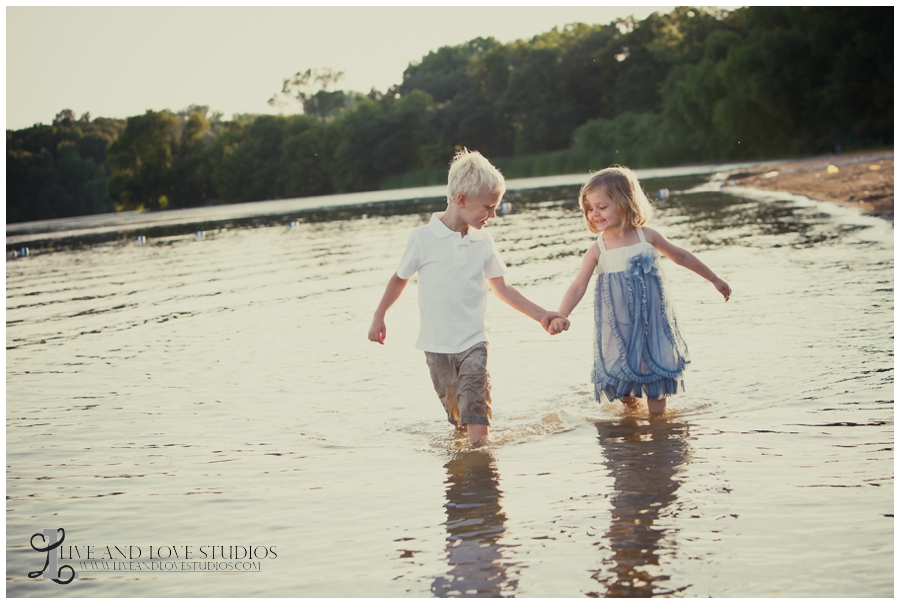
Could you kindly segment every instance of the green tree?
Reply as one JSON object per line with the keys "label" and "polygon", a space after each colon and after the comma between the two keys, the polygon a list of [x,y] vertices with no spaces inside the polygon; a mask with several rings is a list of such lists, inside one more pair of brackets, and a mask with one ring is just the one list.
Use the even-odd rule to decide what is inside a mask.
{"label": "green tree", "polygon": [[892,60],[893,30],[890,19],[893,9],[888,7],[751,7],[732,13],[724,24],[733,33],[709,38],[719,44],[714,52],[706,54],[695,70],[685,69],[683,82],[670,81],[669,88],[678,91],[679,100],[705,98],[694,106],[710,115],[714,134],[707,139],[718,139],[717,152],[723,157],[760,157],[839,150],[846,143],[878,140],[891,142],[893,126],[892,95]]}
{"label": "green tree", "polygon": [[497,76],[506,77],[506,65],[498,65],[505,57],[503,46],[493,38],[476,38],[460,45],[442,47],[428,54],[419,62],[410,64],[404,72],[403,81],[395,92],[405,97],[416,91],[427,93],[434,102],[429,121],[421,126],[428,131],[427,139],[417,157],[417,163],[424,167],[443,165],[454,150],[464,147],[477,149],[490,156],[512,154],[514,134],[512,125],[498,105],[506,84],[493,81]]}
{"label": "green tree", "polygon": [[279,176],[279,191],[282,196],[288,198],[327,194],[335,190],[331,180],[329,167],[333,154],[333,141],[330,136],[329,126],[307,115],[299,115],[287,119],[285,135],[282,143]]}
{"label": "green tree", "polygon": [[422,167],[420,150],[428,141],[428,124],[434,109],[434,100],[422,90],[398,97],[386,96],[378,100],[366,99],[358,104],[353,110],[342,115],[335,123],[335,147],[331,179],[338,191],[357,191],[377,188],[380,181],[386,177]]}
{"label": "green tree", "polygon": [[575,121],[580,125],[594,118],[613,118],[616,113],[616,79],[618,64],[616,57],[621,48],[621,33],[615,23],[601,26],[585,27],[565,50],[558,67],[563,94],[572,102],[575,115]]}
{"label": "green tree", "polygon": [[555,28],[550,32],[536,37],[529,43],[521,41],[510,44],[509,63],[510,77],[503,95],[499,102],[501,109],[508,115],[515,132],[514,150],[516,154],[528,154],[565,148],[569,146],[572,133],[577,126],[578,113],[576,104],[566,95],[560,67],[566,48],[579,34],[582,28],[568,27],[561,30]]}
{"label": "green tree", "polygon": [[235,173],[232,169],[234,165],[240,168],[240,162],[233,157],[241,146],[246,130],[251,122],[244,123],[239,119],[233,119],[225,123],[221,131],[218,135],[205,150],[205,157],[209,167],[209,175],[213,185],[214,196],[211,201],[228,203],[247,200],[243,192],[243,169]]}
{"label": "green tree", "polygon": [[213,176],[213,182],[223,201],[233,202],[256,201],[281,198],[282,194],[279,188],[282,148],[286,131],[286,119],[278,116],[259,116],[245,126],[232,128],[228,133],[221,136],[222,144],[216,152],[218,160]]}
{"label": "green tree", "polygon": [[575,130],[573,137],[573,148],[594,151],[594,157],[603,157],[603,163],[607,165],[618,164],[634,167],[651,167],[660,163],[660,157],[665,154],[664,142],[658,139],[661,126],[661,119],[659,115],[651,113],[642,113],[626,112],[618,115],[612,120],[601,118],[592,119]]}
{"label": "green tree", "polygon": [[809,23],[811,54],[822,57],[827,69],[820,88],[821,114],[815,122],[815,138],[820,147],[837,149],[847,145],[874,144],[891,144],[893,140],[894,95],[893,90],[894,8],[889,6],[874,7],[829,7],[810,12]]}
{"label": "green tree", "polygon": [[357,92],[346,92],[342,90],[328,90],[343,78],[345,72],[335,71],[328,69],[308,69],[304,72],[297,72],[293,77],[284,80],[282,90],[271,97],[268,102],[271,106],[282,107],[292,101],[301,102],[305,114],[324,120],[330,119],[355,106],[364,95]]}
{"label": "green tree", "polygon": [[112,172],[110,183],[110,194],[118,209],[157,209],[166,207],[174,191],[172,165],[177,142],[178,118],[168,111],[156,112],[148,110],[144,115],[128,118],[124,133],[109,147],[108,156]]}
{"label": "green tree", "polygon": [[108,194],[109,171],[106,161],[106,151],[110,143],[124,129],[124,121],[99,118],[91,122],[89,112],[76,119],[72,110],[63,110],[55,117],[53,126],[38,125],[18,131],[7,131],[7,222],[13,222],[74,216],[113,211],[113,206]]}
{"label": "green tree", "polygon": [[207,118],[208,106],[193,106],[184,112],[180,113],[181,127],[180,141],[173,149],[172,173],[171,177],[172,185],[168,206],[174,208],[202,205],[210,202],[216,198],[211,175],[211,168],[208,158],[207,149],[215,138],[212,126]]}
{"label": "green tree", "polygon": [[717,104],[725,95],[726,87],[716,66],[727,57],[729,51],[742,43],[740,36],[733,31],[721,30],[708,35],[703,57],[697,64],[681,64],[673,68],[663,87],[663,130],[659,135],[667,138],[667,147],[673,156],[667,157],[668,161],[677,160],[678,149],[686,157],[701,160],[721,159],[728,156],[729,140],[726,135],[718,130],[713,120]]}
{"label": "green tree", "polygon": [[416,90],[428,93],[437,104],[452,101],[458,94],[468,91],[473,85],[467,72],[472,57],[494,46],[495,40],[477,38],[469,42],[456,46],[445,46],[428,53],[420,62],[412,63],[404,71],[402,84],[398,88],[399,94],[408,94]]}

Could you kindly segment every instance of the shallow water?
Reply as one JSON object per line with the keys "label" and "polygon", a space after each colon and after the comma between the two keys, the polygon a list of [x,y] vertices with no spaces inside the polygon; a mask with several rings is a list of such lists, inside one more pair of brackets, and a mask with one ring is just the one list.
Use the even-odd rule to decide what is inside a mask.
{"label": "shallow water", "polygon": [[[411,229],[425,222],[436,201],[361,212],[351,210],[247,224],[231,223],[196,236],[173,227],[138,244],[133,238],[40,250],[7,262],[7,596],[480,596],[891,597],[893,592],[893,232],[888,224],[841,208],[784,195],[732,196],[688,178],[647,184],[673,191],[652,223],[675,242],[691,249],[731,284],[734,298],[725,304],[710,284],[668,262],[666,270],[692,360],[683,394],[659,422],[593,401],[589,380],[592,332],[590,295],[572,314],[572,330],[555,338],[497,300],[490,301],[494,426],[492,447],[474,450],[448,428],[415,341],[418,324],[415,286],[408,289],[387,316],[387,345],[366,342],[368,323]],[[510,193],[515,211],[490,226],[509,270],[507,278],[533,301],[555,308],[591,241],[567,188]],[[244,572],[217,572],[191,565],[140,571],[121,566],[84,566],[87,546],[141,547],[140,560],[175,563],[210,562],[210,551],[249,563],[248,548],[266,556]],[[81,574],[68,586],[26,577],[45,563],[28,539],[43,528],[66,530],[62,557]]]}

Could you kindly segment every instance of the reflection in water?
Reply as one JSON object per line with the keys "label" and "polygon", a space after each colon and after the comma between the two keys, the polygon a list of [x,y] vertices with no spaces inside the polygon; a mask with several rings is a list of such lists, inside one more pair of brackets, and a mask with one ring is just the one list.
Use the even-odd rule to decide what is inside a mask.
{"label": "reflection in water", "polygon": [[448,474],[446,494],[447,531],[446,550],[450,568],[445,574],[435,578],[431,589],[433,594],[440,597],[457,596],[492,597],[513,595],[519,579],[507,577],[507,567],[502,561],[503,544],[498,543],[505,531],[506,517],[502,509],[498,477],[492,453],[485,449],[462,451],[445,465]]}
{"label": "reflection in water", "polygon": [[674,588],[660,586],[671,578],[660,571],[660,550],[672,548],[674,530],[658,527],[661,516],[673,515],[680,481],[675,477],[690,456],[686,441],[688,425],[659,419],[649,421],[629,416],[616,422],[597,422],[596,426],[606,465],[614,479],[615,494],[612,498],[611,525],[605,537],[614,554],[593,577],[606,586],[606,597],[646,597],[672,594],[684,590],[688,585]]}
{"label": "reflection in water", "polygon": [[[747,245],[759,246],[761,242],[760,236],[767,237],[787,235],[796,235],[790,243],[794,247],[811,247],[825,242],[838,240],[842,234],[860,228],[853,225],[834,225],[832,220],[814,206],[802,207],[789,200],[775,201],[769,199],[758,201],[737,196],[727,195],[714,191],[697,191],[687,194],[674,194],[664,203],[660,203],[656,206],[691,228],[682,234],[692,247]],[[774,244],[780,246],[786,244],[780,241]]]}

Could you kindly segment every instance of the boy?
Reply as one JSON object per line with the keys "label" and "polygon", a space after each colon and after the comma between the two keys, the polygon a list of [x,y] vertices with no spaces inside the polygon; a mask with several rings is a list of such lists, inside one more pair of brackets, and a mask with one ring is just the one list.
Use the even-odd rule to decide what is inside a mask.
{"label": "boy", "polygon": [[566,318],[558,313],[548,311],[528,300],[504,279],[506,268],[489,233],[482,229],[493,216],[505,191],[505,180],[499,171],[479,153],[465,149],[454,156],[448,175],[448,210],[433,214],[429,224],[413,230],[397,271],[390,279],[369,330],[368,339],[383,344],[386,335],[385,314],[401,294],[412,275],[419,272],[420,331],[416,347],[424,351],[434,386],[447,414],[448,420],[459,429],[465,428],[471,443],[476,446],[487,445],[491,415],[490,378],[487,369],[488,332],[486,323],[487,283],[501,300],[537,321],[548,331],[552,320],[557,317],[565,328],[569,327]]}

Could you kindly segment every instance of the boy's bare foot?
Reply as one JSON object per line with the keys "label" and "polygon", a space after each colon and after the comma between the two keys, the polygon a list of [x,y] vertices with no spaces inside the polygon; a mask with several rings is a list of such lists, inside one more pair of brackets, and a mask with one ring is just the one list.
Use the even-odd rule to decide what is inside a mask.
{"label": "boy's bare foot", "polygon": [[468,435],[470,442],[473,446],[480,446],[483,444],[488,444],[489,426],[484,424],[467,424],[466,426]]}

